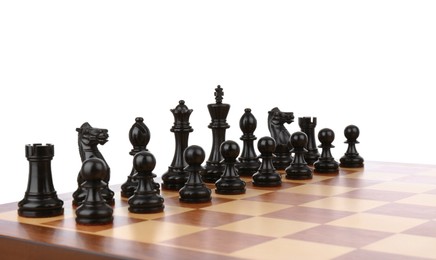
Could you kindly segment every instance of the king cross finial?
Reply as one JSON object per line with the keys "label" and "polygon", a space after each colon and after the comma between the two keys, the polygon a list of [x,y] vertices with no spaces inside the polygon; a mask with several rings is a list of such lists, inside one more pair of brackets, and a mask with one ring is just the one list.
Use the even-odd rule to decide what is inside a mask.
{"label": "king cross finial", "polygon": [[221,104],[222,102],[224,93],[223,90],[219,84],[215,90],[215,96],[216,102],[217,104]]}

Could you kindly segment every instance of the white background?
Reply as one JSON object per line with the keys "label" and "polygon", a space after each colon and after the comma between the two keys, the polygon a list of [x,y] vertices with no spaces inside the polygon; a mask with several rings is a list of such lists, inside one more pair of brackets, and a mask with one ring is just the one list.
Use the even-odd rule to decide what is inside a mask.
{"label": "white background", "polygon": [[224,102],[232,105],[227,120],[231,126],[227,131],[227,138],[240,142],[239,120],[247,107],[251,109],[259,124],[254,134],[259,138],[268,135],[267,112],[275,106],[286,112],[294,112],[296,121],[286,127],[291,133],[298,130],[298,116],[318,117],[318,130],[327,126],[336,132],[333,155],[338,160],[346,150],[343,128],[352,123],[360,127],[357,150],[366,160],[433,164],[435,146],[434,93],[436,78],[436,3],[432,1],[277,1],[273,0],[263,1],[190,1],[4,1],[0,2],[0,81],[1,145],[0,202],[18,201],[22,198],[27,186],[28,166],[23,146],[33,143],[51,143],[55,145],[55,156],[52,162],[53,181],[58,193],[73,191],[76,187],[76,177],[81,165],[75,128],[88,121],[92,126],[109,129],[109,142],[100,148],[112,170],[111,185],[124,182],[131,169],[130,144],[127,133],[137,116],[143,117],[152,134],[148,147],[158,160],[154,173],[160,176],[171,163],[174,153],[174,135],[169,131],[175,120],[170,111],[182,98],[193,111],[190,120],[194,130],[189,137],[189,144],[199,144],[209,156],[212,141],[207,104],[215,102],[214,89],[219,83],[224,89]]}

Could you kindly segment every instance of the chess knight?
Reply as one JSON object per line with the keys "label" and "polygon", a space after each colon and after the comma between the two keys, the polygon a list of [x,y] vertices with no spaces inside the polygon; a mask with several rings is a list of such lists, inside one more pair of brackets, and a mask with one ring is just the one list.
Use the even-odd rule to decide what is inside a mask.
{"label": "chess knight", "polygon": [[290,151],[292,149],[292,145],[290,143],[290,134],[284,125],[285,123],[289,124],[293,122],[294,118],[293,112],[282,112],[276,107],[268,112],[268,128],[270,132],[271,136],[275,140],[276,144],[276,148],[274,153],[275,157],[273,162],[274,166],[277,170],[284,170],[291,163],[292,159]]}
{"label": "chess knight", "polygon": [[[108,141],[108,130],[106,129],[92,127],[88,122],[84,122],[80,128],[75,128],[78,133],[78,143],[79,151],[82,163],[90,158],[98,158],[102,160],[107,164],[107,163],[98,148],[98,144],[103,145]],[[77,178],[78,186],[77,190],[73,194],[73,205],[77,206],[81,204],[84,199],[86,195],[86,191],[80,186],[84,181],[80,173],[79,173]],[[114,192],[110,190],[108,186],[110,178],[110,169],[108,165],[108,172],[107,176],[103,180],[106,184],[101,193],[103,197],[109,205],[114,203],[113,195],[114,197]]]}

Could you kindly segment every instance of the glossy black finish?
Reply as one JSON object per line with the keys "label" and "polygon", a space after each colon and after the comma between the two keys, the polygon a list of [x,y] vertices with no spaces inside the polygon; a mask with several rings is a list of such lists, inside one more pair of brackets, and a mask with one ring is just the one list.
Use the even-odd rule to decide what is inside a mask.
{"label": "glossy black finish", "polygon": [[147,151],[140,151],[134,156],[133,161],[133,166],[136,173],[134,177],[138,184],[137,188],[135,189],[134,194],[128,199],[129,209],[128,207],[129,212],[136,213],[151,213],[162,212],[164,209],[164,201],[163,197],[159,195],[157,190],[155,188],[155,182],[152,180],[157,176],[152,172],[154,169],[156,164],[156,160],[153,154]]}
{"label": "glossy black finish", "polygon": [[254,186],[262,186],[271,187],[280,186],[282,182],[281,180],[281,176],[276,170],[273,165],[273,153],[276,147],[275,140],[271,137],[267,136],[259,139],[258,144],[258,149],[261,153],[260,158],[263,160],[257,172],[252,176]]}
{"label": "glossy black finish", "polygon": [[330,149],[335,147],[332,144],[335,138],[335,135],[332,129],[324,128],[319,131],[318,135],[318,139],[321,143],[318,148],[322,148],[321,154],[317,161],[313,163],[315,173],[339,173],[339,164],[333,157]]}
{"label": "glossy black finish", "polygon": [[315,134],[315,128],[317,124],[317,119],[316,117],[310,118],[312,117],[299,117],[298,122],[302,132],[304,132],[307,136],[308,140],[306,146],[307,151],[304,155],[305,160],[307,164],[311,165],[316,161],[317,161],[320,154],[317,147],[316,143]]}
{"label": "glossy black finish", "polygon": [[[80,156],[82,163],[86,160],[90,158],[98,158],[102,160],[107,164],[103,156],[99,150],[97,145],[104,145],[108,140],[109,135],[107,129],[97,128],[92,127],[87,121],[79,128],[75,128],[78,133],[78,143]],[[101,191],[103,197],[107,203],[113,205],[114,203],[114,193],[109,187],[110,173],[110,169],[108,165],[107,165],[108,171],[103,180],[105,185]],[[79,173],[77,179],[78,188],[73,194],[73,205],[77,206],[81,204],[84,199],[86,195],[86,191],[81,185],[84,181],[80,172]]]}
{"label": "glossy black finish", "polygon": [[254,132],[257,127],[257,120],[251,112],[251,108],[246,108],[244,113],[240,119],[239,125],[241,130],[243,134],[240,138],[243,142],[243,146],[242,151],[235,166],[236,166],[239,175],[244,176],[252,176],[258,170],[260,165],[260,161],[254,147],[254,142],[257,138],[254,134]]}
{"label": "glossy black finish", "polygon": [[211,189],[206,186],[202,179],[201,174],[205,169],[201,166],[205,159],[205,152],[199,145],[193,145],[186,148],[184,152],[184,157],[188,165],[184,170],[189,173],[188,179],[184,187],[179,190],[179,199],[181,202],[192,203],[202,203],[211,201]]}
{"label": "glossy black finish", "polygon": [[308,152],[305,147],[306,147],[308,139],[307,135],[303,132],[297,131],[291,135],[290,139],[293,149],[290,151],[294,153],[294,159],[289,166],[285,169],[286,173],[286,178],[289,179],[299,180],[310,179],[314,176],[313,175],[312,171],[308,166],[304,158],[304,153]]}
{"label": "glossy black finish", "polygon": [[175,137],[175,150],[173,160],[167,171],[162,176],[163,181],[162,186],[163,189],[174,190],[178,190],[183,187],[187,180],[188,175],[184,169],[187,165],[184,158],[183,153],[186,148],[187,148],[188,144],[189,133],[193,131],[193,129],[190,125],[189,120],[190,115],[193,110],[188,108],[185,104],[186,101],[180,100],[178,104],[175,109],[169,110],[173,113],[175,121],[173,126],[170,131],[174,133]]}
{"label": "glossy black finish", "polygon": [[[144,121],[142,117],[137,117],[134,124],[132,126],[129,131],[129,140],[133,147],[129,153],[129,154],[133,156],[142,151],[148,151],[147,146],[150,140],[150,132],[148,128],[143,121]],[[131,171],[127,178],[126,182],[121,185],[121,196],[125,198],[131,197],[134,193],[137,187],[138,183],[134,176],[135,176],[136,172],[133,165]],[[159,190],[160,186],[158,183],[154,183],[155,188]]]}
{"label": "glossy black finish", "polygon": [[63,206],[63,201],[57,198],[57,194],[54,188],[52,179],[51,162],[54,156],[54,146],[51,144],[41,145],[43,144],[35,144],[31,145],[25,145],[25,151],[26,157],[29,162],[29,172],[27,189],[23,199],[18,204],[18,215],[25,217],[50,217],[62,215],[64,211]]}
{"label": "glossy black finish", "polygon": [[87,225],[103,225],[113,222],[113,209],[104,199],[101,194],[102,189],[107,185],[103,180],[109,172],[109,168],[104,160],[94,157],[84,161],[80,172],[81,176],[84,181],[81,186],[86,190],[86,195],[80,206],[76,207],[76,223]]}
{"label": "glossy black finish", "polygon": [[222,103],[224,92],[220,85],[215,89],[215,95],[216,103],[208,105],[208,110],[211,117],[211,122],[208,127],[212,130],[212,146],[210,154],[205,166],[205,170],[202,174],[203,181],[209,183],[213,183],[217,181],[220,177],[224,171],[224,164],[221,162],[223,158],[220,152],[220,147],[221,143],[225,141],[226,129],[230,127],[226,120],[230,108],[229,104]]}
{"label": "glossy black finish", "polygon": [[340,167],[357,168],[365,167],[364,166],[364,160],[359,154],[356,149],[356,144],[358,143],[357,138],[359,137],[360,131],[358,127],[354,125],[350,125],[345,128],[344,133],[345,136],[347,140],[344,142],[348,144],[347,152],[346,150],[345,154],[340,159]]}
{"label": "glossy black finish", "polygon": [[294,117],[293,112],[282,112],[276,107],[268,112],[268,127],[271,137],[275,139],[276,144],[276,148],[274,154],[275,156],[273,160],[274,167],[278,170],[283,170],[290,165],[293,159],[290,150],[293,148],[289,141],[291,135],[288,131],[284,125],[285,123],[290,124],[294,121]]}
{"label": "glossy black finish", "polygon": [[215,184],[216,187],[215,192],[219,194],[225,194],[229,195],[242,194],[246,192],[246,183],[242,180],[240,178],[235,167],[236,162],[240,151],[239,145],[235,142],[231,140],[227,140],[221,144],[220,150],[222,155],[224,159],[225,169],[223,174],[219,180]]}

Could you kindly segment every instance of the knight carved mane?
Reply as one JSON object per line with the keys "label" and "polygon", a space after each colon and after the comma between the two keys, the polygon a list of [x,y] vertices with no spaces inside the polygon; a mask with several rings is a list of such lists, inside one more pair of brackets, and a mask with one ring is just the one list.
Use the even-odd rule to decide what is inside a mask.
{"label": "knight carved mane", "polygon": [[272,137],[276,140],[276,145],[286,145],[290,142],[289,141],[291,135],[290,134],[284,125],[285,123],[289,124],[293,122],[294,118],[293,112],[283,112],[281,111],[276,107],[274,108],[268,112],[268,128]]}
{"label": "knight carved mane", "polygon": [[80,128],[75,128],[78,133],[78,143],[79,151],[82,162],[90,158],[95,157],[104,160],[103,156],[98,149],[98,145],[104,145],[108,140],[109,135],[108,134],[108,130],[106,129],[92,127],[88,122],[84,122]]}

